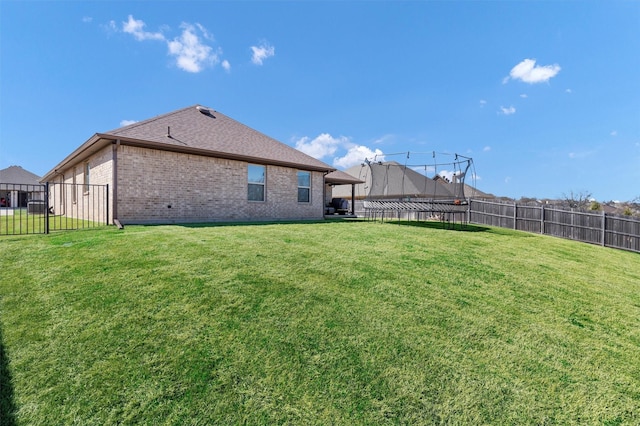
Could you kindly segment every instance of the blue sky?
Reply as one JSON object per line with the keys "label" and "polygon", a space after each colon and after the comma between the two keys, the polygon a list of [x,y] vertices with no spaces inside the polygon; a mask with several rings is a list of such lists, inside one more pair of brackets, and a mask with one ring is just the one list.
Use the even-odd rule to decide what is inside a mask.
{"label": "blue sky", "polygon": [[370,156],[398,160],[389,154],[408,151],[417,163],[421,153],[440,152],[457,153],[474,158],[477,188],[501,196],[555,198],[574,192],[590,192],[597,200],[630,200],[640,195],[640,1],[449,1],[211,1],[2,1],[0,7],[0,169],[16,164],[41,176],[94,134],[195,104],[209,106],[255,129],[343,169]]}

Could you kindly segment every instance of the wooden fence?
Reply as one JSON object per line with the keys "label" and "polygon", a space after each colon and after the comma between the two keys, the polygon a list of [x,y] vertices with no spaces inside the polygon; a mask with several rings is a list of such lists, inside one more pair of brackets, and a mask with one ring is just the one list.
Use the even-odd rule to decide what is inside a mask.
{"label": "wooden fence", "polygon": [[640,253],[640,218],[607,214],[603,212],[591,212],[541,205],[525,205],[521,204],[479,200],[471,200],[469,206],[469,222],[479,224],[508,228],[570,239],[620,249],[632,251]]}

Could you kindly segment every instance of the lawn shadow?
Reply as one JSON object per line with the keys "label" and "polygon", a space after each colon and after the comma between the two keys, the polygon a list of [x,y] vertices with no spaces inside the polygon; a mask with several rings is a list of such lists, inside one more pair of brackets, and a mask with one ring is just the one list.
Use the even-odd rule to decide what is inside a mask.
{"label": "lawn shadow", "polygon": [[486,232],[491,230],[490,228],[476,225],[461,223],[457,223],[438,221],[433,220],[431,221],[387,221],[386,223],[397,225],[432,229],[449,230],[468,232]]}
{"label": "lawn shadow", "polygon": [[337,218],[335,219],[301,220],[279,220],[251,221],[243,221],[239,222],[227,221],[213,222],[191,223],[160,224],[146,225],[144,226],[178,226],[188,228],[202,228],[221,227],[244,226],[276,225],[301,224],[334,224],[358,222],[364,222],[364,218]]}
{"label": "lawn shadow", "polygon": [[1,328],[0,331],[0,425],[7,426],[16,426],[15,415],[16,408],[14,401],[13,388],[11,374],[9,369],[8,360],[5,352]]}

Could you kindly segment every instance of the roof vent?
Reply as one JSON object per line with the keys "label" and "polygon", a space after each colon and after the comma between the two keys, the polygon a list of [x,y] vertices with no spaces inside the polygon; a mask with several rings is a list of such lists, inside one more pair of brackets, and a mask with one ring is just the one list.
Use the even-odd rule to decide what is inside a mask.
{"label": "roof vent", "polygon": [[210,115],[210,113],[209,109],[206,108],[201,106],[197,106],[196,109],[203,114],[208,115]]}

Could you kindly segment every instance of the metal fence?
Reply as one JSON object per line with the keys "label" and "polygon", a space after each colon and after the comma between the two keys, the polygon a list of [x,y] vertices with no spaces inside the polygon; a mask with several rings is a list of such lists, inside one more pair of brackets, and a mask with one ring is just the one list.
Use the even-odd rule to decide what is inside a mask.
{"label": "metal fence", "polygon": [[0,235],[47,234],[53,231],[64,230],[72,230],[109,225],[109,185],[50,183],[39,185],[13,184],[0,183]]}
{"label": "metal fence", "polygon": [[640,218],[608,214],[604,212],[591,212],[541,205],[525,205],[521,204],[479,200],[471,200],[469,207],[469,222],[474,223],[513,229],[570,239],[629,251],[640,252]]}

